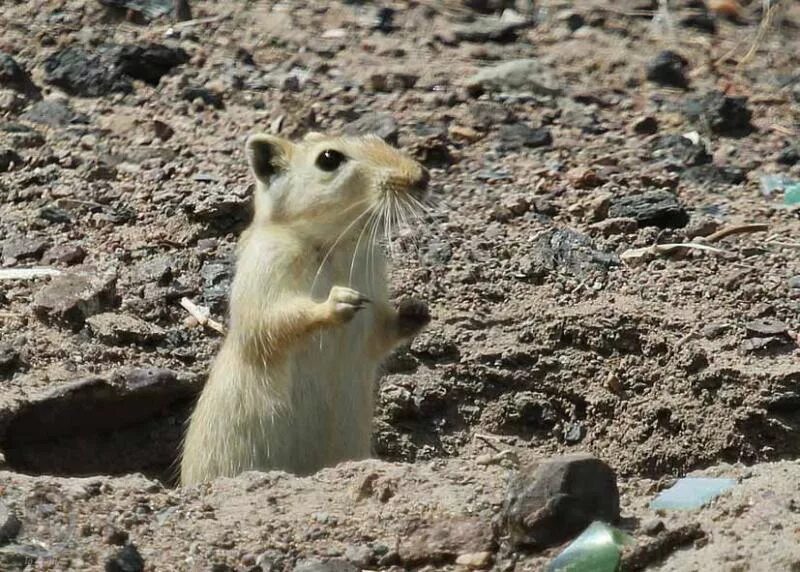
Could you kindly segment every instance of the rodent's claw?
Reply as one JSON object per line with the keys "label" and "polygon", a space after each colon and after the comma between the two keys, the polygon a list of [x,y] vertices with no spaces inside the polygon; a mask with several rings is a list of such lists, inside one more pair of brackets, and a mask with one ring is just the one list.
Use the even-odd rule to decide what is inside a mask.
{"label": "rodent's claw", "polygon": [[332,308],[333,317],[336,322],[344,323],[352,319],[357,312],[365,308],[367,304],[371,302],[369,298],[357,291],[346,287],[334,286],[331,289],[328,299],[328,303]]}

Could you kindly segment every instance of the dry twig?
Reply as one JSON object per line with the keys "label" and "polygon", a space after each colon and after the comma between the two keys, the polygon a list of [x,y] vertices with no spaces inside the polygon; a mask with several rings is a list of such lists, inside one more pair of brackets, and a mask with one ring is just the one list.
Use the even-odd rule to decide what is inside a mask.
{"label": "dry twig", "polygon": [[208,309],[198,306],[186,297],[181,299],[181,306],[188,311],[191,316],[202,326],[211,328],[219,333],[224,335],[226,331],[225,327],[220,323],[210,318]]}

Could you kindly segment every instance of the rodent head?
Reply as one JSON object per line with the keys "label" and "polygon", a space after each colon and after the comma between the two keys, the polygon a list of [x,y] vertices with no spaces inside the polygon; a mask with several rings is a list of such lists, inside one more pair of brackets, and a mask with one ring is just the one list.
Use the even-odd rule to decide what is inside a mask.
{"label": "rodent head", "polygon": [[394,216],[417,212],[426,193],[429,175],[422,165],[376,136],[350,137],[330,137],[314,133],[295,143],[281,137],[259,133],[248,138],[246,146],[248,160],[257,182],[255,209],[255,223],[280,224],[325,238],[360,229],[372,219],[387,225],[390,211],[395,208]]}

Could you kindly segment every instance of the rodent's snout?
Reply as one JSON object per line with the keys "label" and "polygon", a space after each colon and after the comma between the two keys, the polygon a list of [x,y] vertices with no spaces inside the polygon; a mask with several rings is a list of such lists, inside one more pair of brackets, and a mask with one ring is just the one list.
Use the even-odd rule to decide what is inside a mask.
{"label": "rodent's snout", "polygon": [[422,198],[426,196],[430,180],[430,175],[428,170],[422,167],[420,174],[410,185],[410,192],[418,198]]}

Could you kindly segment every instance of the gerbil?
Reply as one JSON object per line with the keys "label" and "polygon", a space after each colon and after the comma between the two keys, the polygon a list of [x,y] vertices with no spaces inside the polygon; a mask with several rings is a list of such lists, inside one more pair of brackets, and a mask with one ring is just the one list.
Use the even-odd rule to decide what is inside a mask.
{"label": "gerbil", "polygon": [[240,239],[230,301],[230,327],[189,424],[182,455],[181,482],[187,485],[251,470],[280,470],[303,475],[344,460],[365,458],[370,456],[374,385],[380,361],[396,346],[412,337],[429,322],[427,308],[422,303],[403,303],[397,311],[389,304],[384,257],[377,239],[399,214],[415,212],[426,192],[428,173],[419,163],[374,136],[338,138],[312,134],[297,144],[276,136],[261,134],[249,137],[245,150],[256,181],[254,219]]}

